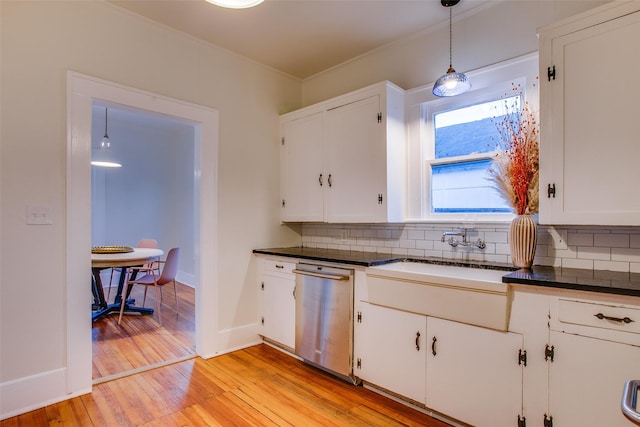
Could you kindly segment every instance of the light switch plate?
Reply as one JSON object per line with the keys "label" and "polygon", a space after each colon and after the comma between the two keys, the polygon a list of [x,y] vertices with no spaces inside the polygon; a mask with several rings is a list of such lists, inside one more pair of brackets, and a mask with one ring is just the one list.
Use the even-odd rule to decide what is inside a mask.
{"label": "light switch plate", "polygon": [[26,223],[29,225],[49,225],[53,224],[52,211],[51,207],[43,206],[27,206],[27,214]]}

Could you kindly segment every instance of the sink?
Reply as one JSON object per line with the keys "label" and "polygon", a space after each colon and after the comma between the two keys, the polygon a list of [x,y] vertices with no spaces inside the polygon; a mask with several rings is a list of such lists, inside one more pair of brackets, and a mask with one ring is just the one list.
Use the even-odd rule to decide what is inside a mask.
{"label": "sink", "polygon": [[425,315],[503,331],[508,329],[512,296],[509,286],[502,282],[502,277],[507,271],[490,269],[412,262],[400,262],[367,268],[366,301],[370,303]]}

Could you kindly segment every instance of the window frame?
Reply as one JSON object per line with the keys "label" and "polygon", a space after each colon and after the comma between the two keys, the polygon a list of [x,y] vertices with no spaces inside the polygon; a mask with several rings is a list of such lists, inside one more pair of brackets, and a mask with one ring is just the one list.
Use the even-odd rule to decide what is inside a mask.
{"label": "window frame", "polygon": [[445,98],[437,98],[431,94],[431,84],[407,92],[408,146],[408,195],[407,220],[414,222],[509,222],[515,217],[515,213],[457,213],[431,212],[431,166],[489,159],[493,158],[496,152],[478,153],[435,160],[435,145],[433,127],[433,118],[434,114],[461,108],[503,98],[512,95],[512,84],[519,84],[523,91],[521,102],[527,102],[535,113],[538,109],[538,86],[537,82],[538,64],[538,54],[534,53],[475,71],[467,73],[472,81],[473,87],[469,92],[455,97]]}

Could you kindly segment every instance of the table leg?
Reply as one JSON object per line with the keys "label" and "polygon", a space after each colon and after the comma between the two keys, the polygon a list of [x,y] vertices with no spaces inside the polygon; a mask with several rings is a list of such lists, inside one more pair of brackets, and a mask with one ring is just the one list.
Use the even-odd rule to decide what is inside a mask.
{"label": "table leg", "polygon": [[[100,268],[92,268],[92,273],[94,277],[92,281],[92,290],[94,297],[94,306],[98,302],[98,309],[92,312],[92,323],[104,316],[114,313],[119,313],[122,299],[122,292],[124,288],[126,280],[126,269],[123,267],[123,273],[121,274],[115,299],[113,304],[108,304],[104,296],[103,285],[100,276]],[[125,315],[134,313],[144,315],[153,314],[154,310],[150,308],[132,306],[136,301],[128,298],[132,288],[128,286],[126,290],[126,298],[124,310]],[[132,272],[134,278],[138,271],[134,269]]]}

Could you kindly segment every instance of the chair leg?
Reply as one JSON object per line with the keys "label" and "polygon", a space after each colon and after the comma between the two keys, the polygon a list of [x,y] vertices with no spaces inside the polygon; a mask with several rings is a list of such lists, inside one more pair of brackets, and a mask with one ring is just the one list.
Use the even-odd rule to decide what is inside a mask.
{"label": "chair leg", "polygon": [[161,295],[162,291],[161,288],[156,285],[154,285],[155,289],[156,305],[156,309],[158,313],[158,322],[161,326],[162,323],[161,318],[161,304],[160,299],[161,301]]}
{"label": "chair leg", "polygon": [[178,317],[179,316],[178,307],[177,288],[175,280],[173,280],[174,290],[176,313],[176,317]]}
{"label": "chair leg", "polygon": [[142,307],[145,307],[146,303],[146,299],[148,286],[146,286],[144,287],[143,302]]}
{"label": "chair leg", "polygon": [[[121,304],[118,321],[118,325],[122,324],[121,323],[122,317],[123,317],[124,307],[126,303],[126,296],[129,285],[128,280],[124,285],[122,291],[121,300]],[[121,274],[125,274],[125,278],[128,272],[124,268],[122,271],[121,269]]]}

